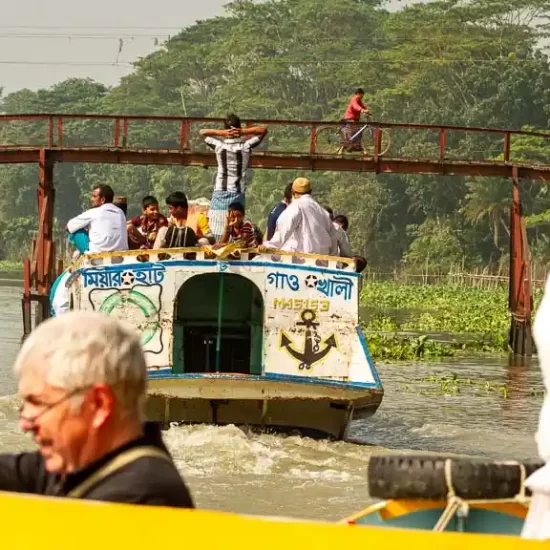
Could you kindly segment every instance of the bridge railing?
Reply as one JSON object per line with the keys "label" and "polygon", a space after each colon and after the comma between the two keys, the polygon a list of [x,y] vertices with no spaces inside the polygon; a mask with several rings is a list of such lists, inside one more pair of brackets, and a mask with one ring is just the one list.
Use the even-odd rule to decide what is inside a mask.
{"label": "bridge railing", "polygon": [[[24,148],[29,147],[70,148],[131,149],[165,150],[185,152],[208,152],[199,134],[200,129],[208,127],[222,128],[222,119],[139,116],[52,114],[22,114],[18,115],[0,115],[0,148]],[[369,126],[367,154],[372,157],[383,156],[394,159],[414,159],[436,161],[460,160],[477,161],[524,162],[536,164],[548,164],[544,149],[549,143],[550,133],[519,131],[515,130],[422,124],[403,124],[372,121]],[[258,150],[273,154],[320,156],[338,155],[340,122],[272,120],[248,120],[246,125],[266,125],[269,130],[268,136]]]}

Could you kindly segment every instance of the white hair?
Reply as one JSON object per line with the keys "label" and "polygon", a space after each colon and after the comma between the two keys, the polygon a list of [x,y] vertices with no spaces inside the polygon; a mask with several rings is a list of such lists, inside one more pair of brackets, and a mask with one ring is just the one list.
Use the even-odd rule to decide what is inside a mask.
{"label": "white hair", "polygon": [[32,369],[41,369],[44,374],[44,382],[52,386],[64,389],[69,392],[99,384],[105,384],[111,387],[122,415],[128,413],[142,415],[147,386],[147,375],[145,358],[138,333],[118,320],[101,313],[93,312],[69,312],[44,322],[31,333],[22,346],[14,365],[15,374],[19,379],[32,362]]}

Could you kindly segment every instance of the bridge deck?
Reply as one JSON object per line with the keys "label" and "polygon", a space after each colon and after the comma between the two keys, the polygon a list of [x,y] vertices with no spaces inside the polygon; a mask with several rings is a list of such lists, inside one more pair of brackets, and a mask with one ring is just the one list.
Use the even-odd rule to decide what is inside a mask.
{"label": "bridge deck", "polygon": [[[462,176],[491,176],[512,177],[513,166],[517,166],[519,178],[550,180],[550,165],[537,165],[522,163],[491,161],[436,160],[428,159],[380,157],[376,160],[371,156],[347,156],[289,153],[275,153],[259,151],[252,156],[251,164],[252,168],[271,169],[287,169],[321,171],[341,171],[387,173],[408,173]],[[82,148],[67,148],[47,148],[48,153],[54,162],[73,163],[92,163],[150,165],[167,165],[209,167],[216,166],[215,154],[189,151],[94,147]],[[38,163],[41,148],[18,147],[0,147],[0,164],[13,163]]]}
{"label": "bridge deck", "polygon": [[[253,153],[252,166],[256,168],[368,172],[512,177],[513,166],[517,167],[520,178],[550,180],[550,165],[537,159],[526,159],[526,147],[519,147],[522,151],[521,157],[515,155],[514,144],[528,138],[530,145],[546,145],[550,134],[499,129],[415,124],[370,123],[373,130],[372,147],[367,154],[336,154],[337,144],[331,145],[330,137],[335,138],[339,123],[314,121],[266,121],[248,122],[268,126],[269,132],[264,144]],[[0,163],[28,163],[39,162],[40,151],[45,149],[53,162],[119,163],[194,166],[210,167],[216,164],[215,155],[204,146],[198,132],[203,127],[220,127],[220,119],[102,115],[0,115]],[[389,134],[392,143],[386,154],[381,154],[381,135],[383,131]],[[465,150],[473,158],[463,158]]]}

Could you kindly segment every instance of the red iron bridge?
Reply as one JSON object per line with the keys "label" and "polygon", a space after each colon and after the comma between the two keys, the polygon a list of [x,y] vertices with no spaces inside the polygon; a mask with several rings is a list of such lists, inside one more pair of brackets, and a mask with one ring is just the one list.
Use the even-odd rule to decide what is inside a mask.
{"label": "red iron bridge", "polygon": [[[268,127],[268,136],[254,152],[251,163],[253,168],[303,170],[368,172],[380,174],[403,173],[456,176],[510,177],[512,203],[510,220],[511,244],[509,309],[511,314],[510,345],[515,354],[529,356],[532,352],[531,324],[532,298],[527,239],[520,198],[520,179],[550,180],[550,167],[544,153],[550,133],[484,128],[422,124],[402,124],[370,121],[361,136],[364,151],[360,153],[342,153],[340,146],[340,122],[272,120],[247,120],[246,125],[260,125]],[[23,305],[25,334],[31,331],[31,301],[39,302],[39,318],[49,317],[49,290],[61,267],[56,263],[53,233],[54,198],[54,167],[56,163],[92,163],[212,167],[216,165],[216,157],[204,144],[198,130],[209,127],[219,128],[223,119],[150,116],[49,114],[21,114],[17,115],[0,115],[0,163],[39,163],[38,199],[39,225],[31,260],[26,260]]]}
{"label": "red iron bridge", "polygon": [[[341,122],[270,120],[247,121],[248,125],[263,125],[269,128],[268,138],[253,154],[252,166],[256,168],[387,173],[408,173],[442,175],[513,177],[513,166],[518,169],[518,178],[550,180],[550,165],[540,161],[534,152],[529,160],[528,147],[522,146],[528,139],[529,146],[544,145],[550,133],[530,132],[502,129],[436,125],[369,122],[371,130],[365,133],[365,154],[339,154],[338,133]],[[216,163],[214,154],[202,143],[198,130],[207,127],[220,127],[222,119],[110,115],[23,114],[19,115],[0,115],[0,163],[38,163],[41,149],[46,149],[46,156],[53,162],[174,165],[211,167]]]}

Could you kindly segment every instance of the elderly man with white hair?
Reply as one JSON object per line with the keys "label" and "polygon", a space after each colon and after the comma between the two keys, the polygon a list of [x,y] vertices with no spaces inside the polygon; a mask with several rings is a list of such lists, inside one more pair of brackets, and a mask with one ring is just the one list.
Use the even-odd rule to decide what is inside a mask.
{"label": "elderly man with white hair", "polygon": [[0,456],[0,490],[103,501],[192,508],[192,499],[166,448],[156,425],[143,422],[143,409],[146,396],[146,365],[138,334],[113,318],[98,313],[70,312],[60,317],[43,322],[26,340],[16,360],[15,370],[19,383],[19,392],[23,402],[20,413],[20,425],[23,431],[31,433],[39,451]]}

